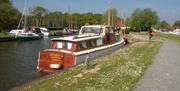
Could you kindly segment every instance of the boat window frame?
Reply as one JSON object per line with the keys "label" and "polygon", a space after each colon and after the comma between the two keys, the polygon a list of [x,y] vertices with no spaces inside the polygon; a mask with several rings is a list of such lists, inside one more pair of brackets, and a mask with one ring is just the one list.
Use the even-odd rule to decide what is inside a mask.
{"label": "boat window frame", "polygon": [[[50,48],[53,49],[61,49],[66,50],[73,51],[72,47],[73,49],[73,42],[67,41],[62,41],[56,40],[55,42],[55,40],[51,42],[51,44]],[[62,43],[61,47],[63,48],[58,48],[58,43]],[[69,46],[71,47],[68,47]]]}
{"label": "boat window frame", "polygon": [[[103,43],[103,38],[95,38],[97,39],[92,39],[84,41],[81,41],[77,42],[76,51],[77,52],[91,49],[95,48],[106,45]],[[80,48],[80,44],[84,42],[86,42],[87,46],[87,48]],[[97,45],[97,40],[100,39],[102,40],[102,44],[101,45]]]}
{"label": "boat window frame", "polygon": [[[100,34],[103,32],[103,28],[101,27],[83,27],[81,32],[83,33],[81,34],[87,33],[91,33]],[[85,32],[84,28],[85,29],[90,29],[91,31],[87,31]],[[95,30],[97,32],[90,32],[92,31]],[[98,30],[97,31],[97,29],[98,29]]]}

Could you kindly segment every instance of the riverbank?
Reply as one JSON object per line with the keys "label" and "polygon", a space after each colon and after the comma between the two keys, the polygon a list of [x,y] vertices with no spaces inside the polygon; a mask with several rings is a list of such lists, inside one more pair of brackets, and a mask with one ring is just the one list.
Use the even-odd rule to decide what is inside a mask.
{"label": "riverbank", "polygon": [[15,41],[16,40],[15,36],[7,34],[8,33],[0,33],[0,42],[11,41]]}
{"label": "riverbank", "polygon": [[17,90],[26,91],[32,90],[37,91],[54,91],[56,90],[67,91],[76,90],[74,91],[80,90],[85,91],[90,90],[90,91],[94,90],[113,91],[118,91],[116,90],[127,91],[132,90],[133,88],[144,73],[145,69],[152,63],[152,60],[155,55],[160,47],[160,42],[150,41],[140,41],[142,42],[137,42],[129,45],[123,48],[118,50],[110,55],[104,56],[90,62],[89,66],[82,64],[78,66],[69,69],[63,72],[58,73],[38,80],[27,85],[26,86],[19,89]]}

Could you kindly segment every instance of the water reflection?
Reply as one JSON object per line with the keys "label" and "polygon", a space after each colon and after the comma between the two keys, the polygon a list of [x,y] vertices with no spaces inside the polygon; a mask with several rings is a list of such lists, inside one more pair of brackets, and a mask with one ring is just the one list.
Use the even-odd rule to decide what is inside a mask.
{"label": "water reflection", "polygon": [[50,38],[46,38],[46,39],[31,41],[19,42],[21,41],[8,42],[4,42],[0,43],[0,81],[0,91],[3,91],[14,87],[28,82],[32,80],[42,76],[42,74],[38,73],[36,69],[38,54],[39,51],[43,49],[49,48],[50,40]]}

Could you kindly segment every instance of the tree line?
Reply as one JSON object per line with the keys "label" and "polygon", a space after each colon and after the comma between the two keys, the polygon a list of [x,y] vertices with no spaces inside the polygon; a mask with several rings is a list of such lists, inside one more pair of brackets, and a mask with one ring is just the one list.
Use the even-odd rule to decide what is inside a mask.
{"label": "tree line", "polygon": [[[49,12],[48,10],[41,6],[37,6],[29,9],[29,14],[27,20],[29,25],[44,26],[44,27],[53,28],[71,28],[75,29],[79,28],[84,25],[87,24],[107,24],[107,17],[108,19],[107,11],[104,12],[104,14],[99,14],[101,13],[94,14],[90,12],[88,13],[81,13],[83,14],[78,13],[64,12],[66,13],[59,12],[61,11]],[[111,21],[115,24],[116,24],[118,19],[121,19],[118,16],[118,12],[115,8],[111,8],[112,16],[111,18],[115,21]]]}
{"label": "tree line", "polygon": [[[78,29],[82,26],[88,24],[107,24],[108,16],[108,10],[107,10],[102,14],[94,14],[90,12],[88,13],[77,13],[65,12],[65,13],[58,11],[53,12],[49,11],[43,7],[41,6],[36,6],[28,9],[28,16],[26,13],[27,21],[27,26],[37,26],[51,28],[69,28]],[[132,29],[138,31],[146,31],[150,29],[152,27],[159,29],[161,28],[165,29],[169,29],[173,27],[165,21],[163,19],[162,22],[156,12],[149,8],[145,8],[147,9],[137,9],[133,12],[131,16],[126,18],[126,26],[130,26],[131,28]],[[0,32],[5,31],[9,31],[17,26],[20,20],[22,14],[15,8],[9,0],[0,0]],[[115,8],[111,8],[109,9],[111,12],[111,24],[115,26],[120,19],[120,17],[118,17],[118,12]],[[175,26],[180,26],[177,24],[180,24],[178,20],[172,25]],[[21,24],[21,28],[22,27],[25,25]]]}
{"label": "tree line", "polygon": [[[107,11],[104,12],[104,14],[96,13],[98,14],[90,13],[92,12],[86,13],[76,13],[66,12],[64,13],[60,11],[57,11],[53,12],[49,11],[43,7],[41,6],[37,6],[30,8],[25,12],[29,14],[25,14],[26,16],[26,26],[35,26],[51,28],[56,28],[60,29],[65,28],[70,28],[77,29],[84,25],[89,24],[107,24]],[[0,17],[1,21],[0,26],[0,30],[10,31],[11,29],[16,28],[17,28],[19,22],[22,14],[15,8],[9,0],[1,0],[0,11],[4,13],[0,13]],[[119,19],[117,11],[115,8],[111,8],[112,13],[112,17],[111,18],[115,21],[112,21],[114,25],[115,23],[116,25],[117,19]],[[20,27],[23,27],[25,24],[24,19],[21,23]],[[3,6],[3,4],[8,5],[7,7],[5,6]]]}

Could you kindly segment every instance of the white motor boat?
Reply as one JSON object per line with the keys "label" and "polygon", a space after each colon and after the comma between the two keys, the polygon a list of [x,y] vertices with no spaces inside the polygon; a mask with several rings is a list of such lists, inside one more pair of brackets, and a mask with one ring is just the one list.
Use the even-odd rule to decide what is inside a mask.
{"label": "white motor boat", "polygon": [[40,27],[41,33],[46,37],[50,36],[48,35],[50,34],[48,29],[43,27]]}
{"label": "white motor boat", "polygon": [[173,32],[173,34],[180,35],[180,29],[175,29]]}
{"label": "white motor boat", "polygon": [[25,29],[14,29],[16,30],[11,30],[9,33],[9,34],[16,35],[20,33],[23,33]]}

